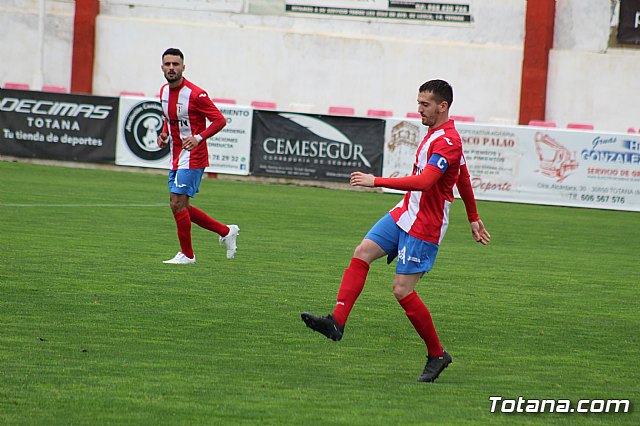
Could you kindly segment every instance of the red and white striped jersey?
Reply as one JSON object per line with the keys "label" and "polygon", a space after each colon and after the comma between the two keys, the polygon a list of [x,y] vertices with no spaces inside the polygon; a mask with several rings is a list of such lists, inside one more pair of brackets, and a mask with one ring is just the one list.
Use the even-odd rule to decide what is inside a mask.
{"label": "red and white striped jersey", "polygon": [[400,202],[389,212],[401,229],[413,236],[424,241],[440,244],[448,226],[449,220],[449,208],[454,199],[453,187],[457,182],[461,166],[464,162],[461,139],[454,125],[453,120],[449,120],[438,128],[430,129],[418,148],[412,175],[419,175],[427,167],[430,157],[434,154],[444,157],[448,164],[446,170],[428,191],[408,191]]}
{"label": "red and white striped jersey", "polygon": [[[205,91],[184,78],[182,84],[175,88],[170,88],[168,84],[163,85],[160,91],[160,99],[165,119],[163,131],[171,136],[171,169],[195,169],[209,166],[207,143],[206,139],[213,136],[226,125],[226,120]],[[182,149],[182,139],[191,136],[199,135],[204,139],[196,147],[189,151]],[[211,122],[207,128],[207,118]]]}

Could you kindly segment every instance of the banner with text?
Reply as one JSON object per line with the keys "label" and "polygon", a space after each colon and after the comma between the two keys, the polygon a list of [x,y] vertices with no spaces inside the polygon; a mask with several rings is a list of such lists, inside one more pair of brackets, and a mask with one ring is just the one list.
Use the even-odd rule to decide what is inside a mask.
{"label": "banner with text", "polygon": [[23,157],[86,162],[113,163],[115,158],[116,127],[118,111],[118,98],[16,90],[0,89],[0,154]]}
{"label": "banner with text", "polygon": [[394,19],[408,21],[424,22],[426,21],[450,23],[460,23],[467,24],[473,22],[473,18],[471,14],[471,0],[449,0],[445,2],[431,1],[384,0],[286,0],[285,11],[291,13],[300,13],[336,17],[359,18],[368,20],[375,19]]}
{"label": "banner with text", "polygon": [[[469,168],[476,197],[481,200],[507,201],[539,204],[640,211],[640,136],[631,134],[594,132],[524,126],[505,126],[461,123],[455,125],[462,138],[465,157]],[[385,149],[385,177],[395,172],[393,165],[410,173],[416,149],[410,154],[408,148],[403,151],[397,149],[393,151]],[[387,137],[386,146],[393,139]]]}
{"label": "banner with text", "polygon": [[325,180],[348,180],[352,172],[357,170],[380,175],[382,167],[382,156],[385,122],[381,119],[376,119],[255,110],[254,113],[251,160],[253,174],[297,178],[307,178]]}
{"label": "banner with text", "polygon": [[208,146],[210,167],[206,170],[210,172],[240,175],[248,175],[249,171],[251,147],[251,133],[254,109],[248,106],[226,105],[219,104],[218,107],[227,120],[227,125],[217,134],[212,138],[208,140]]}
{"label": "banner with text", "polygon": [[[118,121],[118,139],[116,149],[116,165],[158,168],[170,169],[169,147],[160,149],[157,144],[157,138],[162,129],[163,119],[161,104],[157,99],[142,99],[138,97],[121,97],[120,102],[120,113]],[[227,120],[225,128],[213,137],[207,140],[210,166],[206,172],[248,175],[251,140],[252,107],[220,105],[220,110]]]}

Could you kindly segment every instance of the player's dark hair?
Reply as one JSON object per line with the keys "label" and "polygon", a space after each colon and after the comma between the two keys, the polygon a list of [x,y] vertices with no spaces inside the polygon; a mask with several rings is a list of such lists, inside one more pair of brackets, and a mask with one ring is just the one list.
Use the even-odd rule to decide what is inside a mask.
{"label": "player's dark hair", "polygon": [[176,48],[168,48],[162,55],[163,60],[166,55],[170,55],[179,56],[184,62],[184,56],[180,49]]}
{"label": "player's dark hair", "polygon": [[453,90],[450,84],[444,80],[434,79],[436,80],[431,80],[424,83],[419,87],[419,92],[429,92],[433,93],[438,103],[445,101],[447,102],[449,107],[451,107],[453,100]]}

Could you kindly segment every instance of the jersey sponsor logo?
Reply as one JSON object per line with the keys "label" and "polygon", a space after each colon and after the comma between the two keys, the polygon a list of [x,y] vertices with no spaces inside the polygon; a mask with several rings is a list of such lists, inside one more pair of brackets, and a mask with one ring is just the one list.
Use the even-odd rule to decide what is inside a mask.
{"label": "jersey sponsor logo", "polygon": [[185,127],[189,126],[189,120],[187,119],[173,119],[168,121],[171,126]]}
{"label": "jersey sponsor logo", "polygon": [[453,144],[450,140],[450,139],[446,137],[442,138],[447,142],[448,145],[453,146]]}
{"label": "jersey sponsor logo", "polygon": [[169,145],[161,149],[157,143],[157,139],[162,129],[163,123],[163,117],[162,108],[159,102],[155,101],[144,101],[134,105],[130,110],[125,117],[123,129],[124,137],[127,144],[132,153],[142,159],[152,161],[161,159],[169,154]]}

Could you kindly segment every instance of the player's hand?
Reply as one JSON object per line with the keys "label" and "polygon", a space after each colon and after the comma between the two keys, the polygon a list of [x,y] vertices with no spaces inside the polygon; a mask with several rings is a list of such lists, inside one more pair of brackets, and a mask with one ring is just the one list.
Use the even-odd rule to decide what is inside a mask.
{"label": "player's hand", "polygon": [[478,221],[470,223],[472,235],[475,241],[485,245],[489,243],[491,237],[490,235],[484,226],[483,222],[479,219]]}
{"label": "player's hand", "polygon": [[189,151],[196,147],[199,143],[198,139],[193,136],[188,136],[182,140],[182,145],[185,150]]}
{"label": "player's hand", "polygon": [[361,172],[352,172],[350,180],[350,185],[353,186],[374,187],[375,176],[370,174],[366,174]]}
{"label": "player's hand", "polygon": [[167,146],[168,142],[168,134],[166,133],[160,133],[157,139],[157,143],[158,145],[161,149]]}

